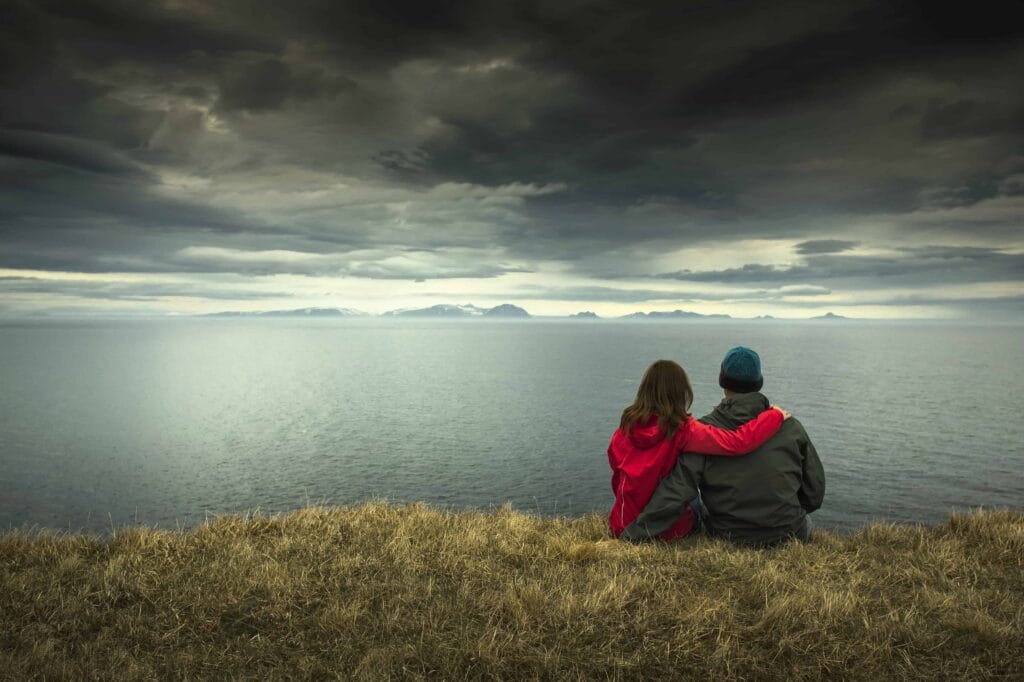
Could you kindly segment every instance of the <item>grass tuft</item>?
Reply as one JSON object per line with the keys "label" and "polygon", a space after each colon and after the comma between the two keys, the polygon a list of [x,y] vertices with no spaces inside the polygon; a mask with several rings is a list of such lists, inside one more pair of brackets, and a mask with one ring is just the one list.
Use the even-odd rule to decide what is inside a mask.
{"label": "grass tuft", "polygon": [[0,534],[0,677],[16,679],[310,678],[332,676],[364,678],[575,678],[692,677],[772,679],[1020,679],[1024,667],[1024,514],[1004,510],[955,515],[936,528],[877,524],[847,536],[816,530],[813,542],[757,551],[706,538],[637,547],[608,539],[603,517],[541,518],[504,508],[488,512],[448,512],[419,504],[396,506],[374,503],[352,508],[310,507],[279,516],[224,516],[186,533],[127,527],[106,538],[45,532]]}

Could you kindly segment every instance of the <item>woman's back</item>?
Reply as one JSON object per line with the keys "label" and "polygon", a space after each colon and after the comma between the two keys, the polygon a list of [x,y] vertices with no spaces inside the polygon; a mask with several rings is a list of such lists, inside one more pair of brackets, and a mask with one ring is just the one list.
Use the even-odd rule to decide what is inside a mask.
{"label": "woman's back", "polygon": [[[683,425],[668,439],[659,426],[657,417],[652,416],[646,422],[634,424],[627,435],[619,428],[613,435],[608,449],[609,463],[613,471],[613,487],[616,499],[610,514],[610,528],[616,537],[637,517],[649,500],[661,479],[669,473],[676,462],[680,448],[679,442],[687,427]],[[692,529],[694,521],[692,511],[688,508],[671,529],[661,536],[665,539],[686,535]]]}

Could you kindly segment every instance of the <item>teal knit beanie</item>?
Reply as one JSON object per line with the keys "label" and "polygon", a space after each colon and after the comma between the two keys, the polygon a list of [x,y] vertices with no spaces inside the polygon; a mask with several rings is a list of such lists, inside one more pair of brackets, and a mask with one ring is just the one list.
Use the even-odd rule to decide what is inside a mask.
{"label": "teal knit beanie", "polygon": [[744,346],[737,346],[726,352],[720,368],[719,385],[723,388],[739,393],[746,393],[759,391],[763,384],[760,359],[756,352]]}

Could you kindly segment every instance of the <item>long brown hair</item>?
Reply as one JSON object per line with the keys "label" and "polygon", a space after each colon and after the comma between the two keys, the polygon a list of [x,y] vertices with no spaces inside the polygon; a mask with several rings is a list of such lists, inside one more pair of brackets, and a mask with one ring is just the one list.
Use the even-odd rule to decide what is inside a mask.
{"label": "long brown hair", "polygon": [[693,400],[693,391],[685,370],[676,362],[669,360],[658,360],[647,369],[642,379],[634,402],[623,410],[619,428],[627,435],[634,424],[645,421],[652,415],[657,415],[659,426],[666,437],[671,437],[683,421],[688,420],[690,415],[689,410]]}

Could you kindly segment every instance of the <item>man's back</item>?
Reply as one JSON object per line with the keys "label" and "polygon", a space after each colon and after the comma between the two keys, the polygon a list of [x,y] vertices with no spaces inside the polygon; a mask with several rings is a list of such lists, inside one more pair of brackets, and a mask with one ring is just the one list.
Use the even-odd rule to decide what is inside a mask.
{"label": "man's back", "polygon": [[[771,439],[755,452],[743,457],[712,457],[696,455],[683,455],[688,461],[683,465],[693,470],[698,478],[703,503],[709,513],[705,523],[710,534],[729,537],[738,541],[757,543],[770,541],[798,533],[804,523],[806,514],[820,508],[823,499],[825,483],[824,471],[815,449],[803,427],[797,419],[789,418]],[[737,394],[724,400],[701,422],[733,430],[768,409],[770,403],[760,392]]]}
{"label": "man's back", "polygon": [[[802,425],[795,418],[789,418],[771,439],[755,452],[739,457],[721,457],[682,454],[671,472],[660,484],[641,514],[623,533],[623,537],[634,540],[657,536],[666,527],[671,525],[699,490],[708,515],[705,521],[708,532],[746,544],[769,544],[800,533],[808,513],[820,507],[824,494],[825,480],[821,462]],[[758,392],[736,394],[724,400],[701,421],[728,429],[735,429],[769,407],[768,399]]]}

